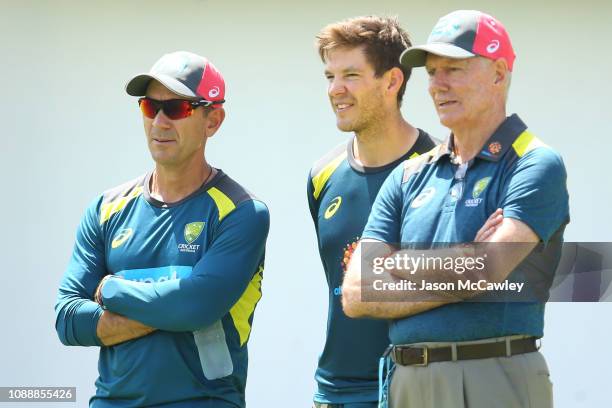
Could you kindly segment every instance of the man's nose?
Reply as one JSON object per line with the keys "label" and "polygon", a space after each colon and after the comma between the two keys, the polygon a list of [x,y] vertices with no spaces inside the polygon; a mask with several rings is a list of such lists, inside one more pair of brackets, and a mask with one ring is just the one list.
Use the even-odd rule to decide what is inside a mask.
{"label": "man's nose", "polygon": [[171,127],[170,121],[164,113],[162,109],[160,109],[153,120],[152,126],[159,128],[167,129]]}
{"label": "man's nose", "polygon": [[343,81],[339,79],[332,79],[329,84],[328,91],[328,93],[330,97],[334,97],[340,95],[345,92],[346,92],[346,88]]}
{"label": "man's nose", "polygon": [[446,78],[444,74],[439,72],[434,72],[436,73],[431,74],[429,78],[429,88],[430,92],[433,92],[447,89],[447,83]]}

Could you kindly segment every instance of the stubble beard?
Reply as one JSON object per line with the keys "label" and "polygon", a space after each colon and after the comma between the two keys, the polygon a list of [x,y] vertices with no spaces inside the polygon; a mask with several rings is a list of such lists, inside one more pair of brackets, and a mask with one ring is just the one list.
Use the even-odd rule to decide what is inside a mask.
{"label": "stubble beard", "polygon": [[375,112],[371,109],[367,109],[361,108],[359,114],[351,121],[347,123],[338,122],[337,124],[339,129],[344,132],[353,132],[357,134],[368,128],[373,120],[375,120]]}

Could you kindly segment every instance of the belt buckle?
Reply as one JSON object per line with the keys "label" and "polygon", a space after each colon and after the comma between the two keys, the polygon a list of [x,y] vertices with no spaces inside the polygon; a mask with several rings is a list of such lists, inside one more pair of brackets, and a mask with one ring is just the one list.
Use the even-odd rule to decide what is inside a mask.
{"label": "belt buckle", "polygon": [[415,363],[414,366],[423,367],[428,366],[429,361],[428,348],[427,346],[422,346],[424,347],[420,347],[423,351],[422,358],[423,356],[423,362],[421,363]]}

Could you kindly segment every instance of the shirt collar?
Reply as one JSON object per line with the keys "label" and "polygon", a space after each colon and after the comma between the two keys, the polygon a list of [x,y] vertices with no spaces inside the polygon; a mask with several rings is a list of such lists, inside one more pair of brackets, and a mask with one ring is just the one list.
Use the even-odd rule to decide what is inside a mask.
{"label": "shirt collar", "polygon": [[[510,148],[512,144],[520,134],[522,134],[527,128],[526,124],[521,120],[517,114],[513,114],[505,119],[502,123],[485,143],[481,151],[476,157],[486,160],[496,162],[500,160]],[[452,160],[453,154],[453,134],[451,134],[446,141],[442,143],[435,158],[437,161],[441,156],[448,155]]]}

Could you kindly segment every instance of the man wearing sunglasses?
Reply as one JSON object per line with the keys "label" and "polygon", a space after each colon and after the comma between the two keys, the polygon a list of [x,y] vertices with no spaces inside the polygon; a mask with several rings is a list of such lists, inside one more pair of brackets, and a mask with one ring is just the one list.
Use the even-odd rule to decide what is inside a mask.
{"label": "man wearing sunglasses", "polygon": [[[349,267],[343,287],[343,309],[351,316],[367,316],[391,320],[389,333],[393,344],[390,357],[396,363],[390,385],[390,406],[395,408],[476,407],[552,407],[552,389],[548,369],[536,340],[543,336],[544,303],[559,261],[564,229],[570,218],[565,167],[559,154],[542,142],[516,114],[507,116],[506,104],[515,57],[510,38],[502,23],[490,15],[474,10],[458,10],[439,19],[426,44],[410,48],[402,54],[401,63],[406,68],[425,66],[429,77],[429,91],[441,123],[452,131],[448,139],[434,150],[395,169],[383,185]],[[377,292],[374,279],[413,283],[397,297],[391,290]],[[476,232],[488,216],[504,213],[498,228],[487,237]],[[373,273],[369,266],[375,263],[390,265]],[[404,259],[414,266],[409,270],[393,259]],[[460,287],[467,282],[471,286],[466,291]]]}
{"label": "man wearing sunglasses", "polygon": [[247,342],[250,334],[254,310],[260,298],[265,246],[269,225],[269,215],[266,206],[221,170],[210,166],[205,157],[206,142],[218,131],[224,120],[225,83],[221,74],[206,58],[187,52],[176,52],[162,56],[148,73],[135,76],[127,83],[127,93],[139,97],[148,147],[155,164],[153,171],[101,194],[87,209],[79,227],[72,257],[61,283],[56,308],[56,330],[65,345],[100,346],[99,369],[95,395],[89,400],[92,407],[170,406],[175,407],[244,407],[247,369]]}

